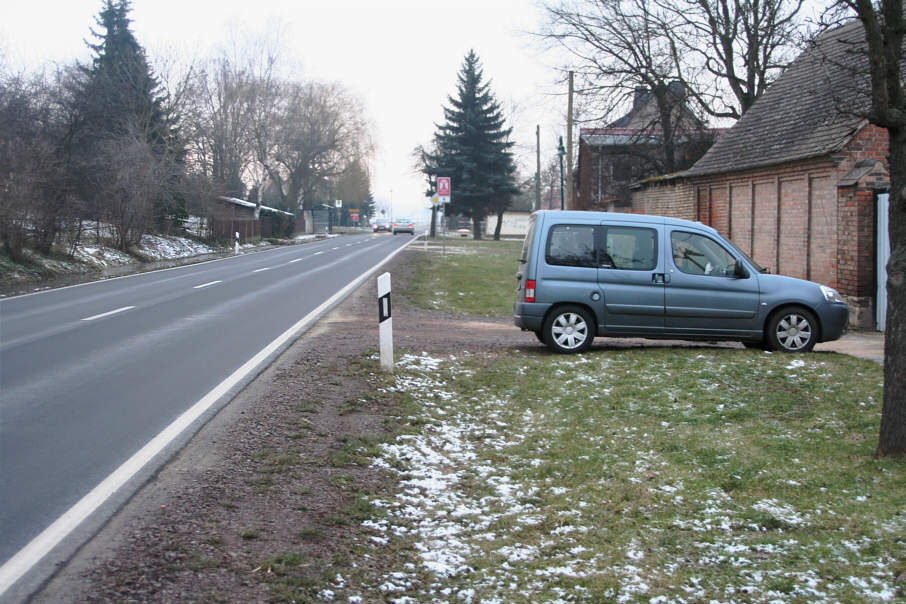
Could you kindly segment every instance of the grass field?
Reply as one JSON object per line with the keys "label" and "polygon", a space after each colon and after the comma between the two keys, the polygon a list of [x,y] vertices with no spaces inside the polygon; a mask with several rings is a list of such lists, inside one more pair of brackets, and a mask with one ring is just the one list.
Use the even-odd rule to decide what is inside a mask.
{"label": "grass field", "polygon": [[[426,254],[418,260],[417,280],[406,293],[414,303],[424,308],[483,316],[511,316],[516,284],[515,278],[522,244],[522,240],[482,241],[450,239],[446,243],[448,254],[444,257],[436,253]],[[439,247],[440,243],[432,242],[432,246]]]}
{"label": "grass field", "polygon": [[[543,351],[460,354],[437,358],[416,351],[400,359],[389,390],[408,401],[405,432],[381,447],[373,463],[398,476],[398,490],[369,504],[378,512],[364,523],[371,533],[368,549],[399,552],[395,570],[373,577],[364,563],[348,576],[336,596],[404,602],[443,601],[486,602],[862,602],[906,601],[906,462],[874,459],[882,391],[882,368],[875,363],[832,353],[789,355],[739,349],[654,347],[628,350],[602,349],[579,356],[556,356]],[[419,284],[408,294],[421,305],[448,311],[508,316],[512,303],[517,243],[467,243],[456,256],[425,255],[419,266]]]}

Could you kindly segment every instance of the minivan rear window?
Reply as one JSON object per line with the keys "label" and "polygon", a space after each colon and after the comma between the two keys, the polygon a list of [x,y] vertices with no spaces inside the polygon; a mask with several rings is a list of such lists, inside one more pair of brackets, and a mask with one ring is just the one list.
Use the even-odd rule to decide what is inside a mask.
{"label": "minivan rear window", "polygon": [[521,263],[526,263],[532,246],[537,222],[537,215],[532,215],[529,220],[529,228],[523,243],[522,252],[520,260]]}
{"label": "minivan rear window", "polygon": [[551,265],[587,267],[597,267],[595,240],[595,233],[596,227],[591,225],[557,225],[550,229],[545,256],[546,262]]}

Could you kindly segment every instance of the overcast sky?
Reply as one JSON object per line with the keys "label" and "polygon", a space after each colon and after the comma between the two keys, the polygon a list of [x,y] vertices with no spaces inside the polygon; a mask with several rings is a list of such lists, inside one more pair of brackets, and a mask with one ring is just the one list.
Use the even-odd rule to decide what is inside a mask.
{"label": "overcast sky", "polygon": [[[387,209],[392,195],[395,216],[420,212],[425,206],[423,178],[412,173],[410,153],[416,145],[429,143],[449,95],[455,94],[456,77],[467,50],[474,49],[483,63],[484,74],[513,124],[518,158],[526,175],[534,173],[535,124],[541,124],[543,163],[555,154],[558,135],[565,135],[566,98],[552,59],[529,33],[538,30],[542,16],[534,0],[256,0],[133,0],[133,31],[155,65],[166,55],[200,58],[211,54],[233,32],[251,36],[278,28],[294,78],[338,81],[363,99],[375,128],[378,147],[372,189],[379,206]],[[50,61],[66,63],[90,58],[84,42],[102,5],[101,0],[5,1],[0,26],[0,50],[10,68],[32,68]]]}

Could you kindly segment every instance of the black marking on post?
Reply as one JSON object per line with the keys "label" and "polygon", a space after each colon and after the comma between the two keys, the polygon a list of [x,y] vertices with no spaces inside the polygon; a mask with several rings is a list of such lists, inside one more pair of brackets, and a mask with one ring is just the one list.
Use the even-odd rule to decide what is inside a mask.
{"label": "black marking on post", "polygon": [[379,306],[379,323],[381,323],[390,318],[391,318],[391,295],[388,291],[388,293],[378,298]]}

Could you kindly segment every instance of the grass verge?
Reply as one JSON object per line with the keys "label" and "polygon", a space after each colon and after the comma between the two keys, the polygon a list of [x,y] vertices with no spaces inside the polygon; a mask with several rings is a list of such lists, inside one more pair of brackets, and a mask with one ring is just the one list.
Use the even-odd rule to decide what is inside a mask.
{"label": "grass verge", "polygon": [[[514,240],[491,241],[451,240],[446,243],[447,257],[434,253],[419,258],[415,282],[406,293],[413,304],[422,308],[481,316],[510,316],[515,293],[515,279],[522,242]],[[436,247],[440,244],[431,243]]]}
{"label": "grass verge", "polygon": [[415,553],[391,572],[346,589],[415,601],[447,596],[476,601],[538,602],[543,601],[865,601],[897,599],[906,595],[896,578],[906,570],[906,511],[901,500],[906,468],[902,462],[873,459],[882,376],[877,364],[835,354],[792,356],[740,350],[654,348],[571,357],[484,355],[437,358],[416,354],[402,358],[394,387],[417,402],[420,429],[384,446],[374,463],[399,475],[398,495],[371,503],[384,512],[380,520],[365,521],[376,547],[402,541]]}
{"label": "grass verge", "polygon": [[[399,422],[406,429],[394,442],[378,444],[372,464],[398,476],[396,493],[369,501],[378,513],[361,520],[370,534],[361,551],[362,561],[318,593],[322,598],[354,601],[595,602],[774,601],[854,602],[906,599],[906,509],[903,505],[906,465],[900,460],[874,460],[883,376],[878,364],[836,354],[783,355],[736,349],[653,348],[596,351],[582,356],[552,356],[542,350],[437,356],[417,352],[403,357],[383,394],[406,398],[409,409]],[[514,242],[461,242],[467,253],[422,257],[410,296],[415,304],[450,312],[508,316],[518,245]],[[395,552],[394,568],[370,572],[366,560]]]}

